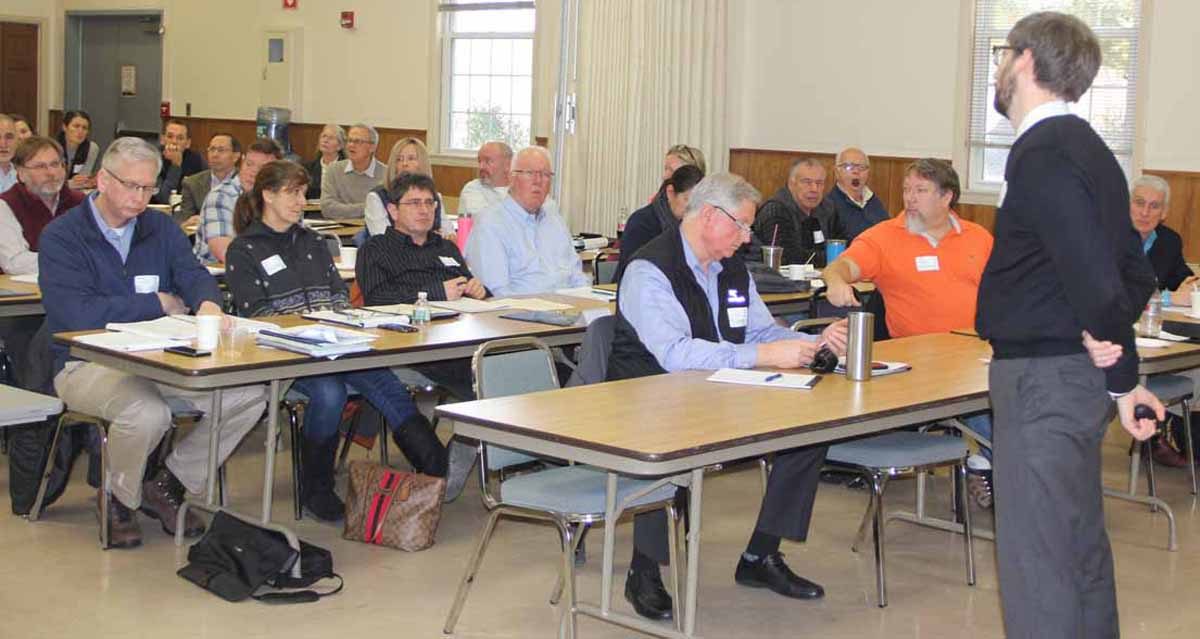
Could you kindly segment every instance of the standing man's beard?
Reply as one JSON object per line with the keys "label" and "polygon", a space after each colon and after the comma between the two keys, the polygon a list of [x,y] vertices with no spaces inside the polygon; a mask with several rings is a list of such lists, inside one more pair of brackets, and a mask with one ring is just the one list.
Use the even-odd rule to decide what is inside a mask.
{"label": "standing man's beard", "polygon": [[1008,70],[1006,68],[997,79],[995,97],[994,95],[993,105],[996,111],[1007,118],[1014,92],[1014,86]]}

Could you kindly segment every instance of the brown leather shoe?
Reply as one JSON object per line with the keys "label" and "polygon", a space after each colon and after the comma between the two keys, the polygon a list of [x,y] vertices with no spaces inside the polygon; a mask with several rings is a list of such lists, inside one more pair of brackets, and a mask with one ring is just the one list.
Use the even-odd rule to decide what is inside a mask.
{"label": "brown leather shoe", "polygon": [[[169,535],[175,534],[178,511],[185,497],[185,490],[179,480],[164,466],[152,479],[143,483],[142,512],[159,521],[164,532]],[[195,537],[201,535],[205,529],[204,522],[190,509],[185,516],[184,537]]]}
{"label": "brown leather shoe", "polygon": [[1173,448],[1162,436],[1155,438],[1151,445],[1151,455],[1154,462],[1161,465],[1176,468],[1187,468],[1189,464],[1185,456]]}
{"label": "brown leather shoe", "polygon": [[[126,507],[115,497],[110,496],[108,508],[108,520],[109,548],[133,548],[142,545],[142,532],[134,511]],[[101,506],[103,502],[100,488],[97,493],[97,515],[99,524],[102,515]]]}

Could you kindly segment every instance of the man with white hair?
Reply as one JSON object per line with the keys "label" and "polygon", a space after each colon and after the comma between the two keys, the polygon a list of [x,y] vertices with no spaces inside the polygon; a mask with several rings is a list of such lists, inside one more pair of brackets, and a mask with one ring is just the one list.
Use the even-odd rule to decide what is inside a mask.
{"label": "man with white hair", "polygon": [[825,198],[836,208],[838,219],[842,226],[847,244],[851,243],[860,233],[889,217],[884,202],[867,186],[870,175],[870,159],[861,149],[851,147],[843,150],[837,156],[835,162],[835,171],[836,185]]}
{"label": "man with white hair", "polygon": [[[1199,279],[1187,265],[1183,255],[1182,239],[1179,234],[1165,225],[1170,199],[1170,187],[1165,179],[1153,175],[1143,175],[1132,182],[1130,206],[1132,223],[1141,238],[1143,250],[1154,269],[1160,290],[1177,290],[1190,291],[1190,286]],[[1181,304],[1186,305],[1191,302],[1181,299]]]}
{"label": "man with white hair", "polygon": [[[37,260],[49,333],[101,329],[111,322],[137,322],[174,314],[223,315],[218,284],[190,251],[187,238],[172,218],[146,208],[156,189],[162,154],[139,138],[126,137],[115,140],[105,153],[97,179],[97,192],[49,224],[42,233]],[[55,391],[69,409],[108,420],[108,473],[99,490],[111,489],[109,546],[121,548],[139,546],[143,536],[134,511],[139,510],[159,522],[165,532],[173,534],[185,490],[198,494],[205,485],[211,422],[209,414],[212,393],[173,388],[108,367],[70,358],[66,344],[53,343]],[[221,463],[259,419],[266,405],[263,386],[223,389],[218,451]],[[171,427],[172,407],[182,404],[206,413],[196,426],[178,441],[164,463],[144,482],[148,457]],[[194,536],[204,532],[201,520],[190,511],[184,522],[184,535]]]}
{"label": "man with white hair", "polygon": [[482,145],[478,151],[477,157],[479,168],[479,177],[469,182],[462,188],[459,198],[459,215],[475,216],[485,210],[500,204],[506,196],[510,182],[509,174],[513,156],[513,149],[503,141],[489,141]]}
{"label": "man with white hair", "polygon": [[380,137],[375,127],[360,123],[351,126],[348,131],[346,144],[347,158],[331,163],[323,173],[321,183],[321,212],[323,217],[330,219],[364,218],[366,196],[373,189],[384,184],[387,167],[375,157]]}
{"label": "man with white hair", "polygon": [[562,288],[588,286],[590,279],[583,273],[581,261],[574,249],[570,232],[564,220],[547,202],[553,174],[549,154],[544,147],[530,146],[517,153],[512,164],[508,196],[502,202],[479,215],[468,240],[466,258],[471,270],[495,296],[547,293]]}
{"label": "man with white hair", "polygon": [[[721,368],[798,368],[809,364],[825,344],[837,353],[845,352],[846,320],[829,325],[820,336],[799,334],[777,325],[759,295],[738,250],[749,239],[760,195],[740,176],[724,173],[708,176],[692,189],[689,203],[679,229],[663,233],[642,247],[625,270],[619,293],[614,340],[608,366],[609,381],[686,370],[713,370]],[[784,596],[800,599],[822,598],[824,591],[819,585],[792,573],[779,550],[782,537],[799,541],[806,539],[826,446],[819,445],[779,452],[767,483],[755,529],[735,571],[735,582],[749,587],[766,588]],[[661,511],[635,516],[634,553],[624,592],[638,614],[653,620],[672,617],[672,600],[663,587],[658,565],[669,560],[665,517]]]}

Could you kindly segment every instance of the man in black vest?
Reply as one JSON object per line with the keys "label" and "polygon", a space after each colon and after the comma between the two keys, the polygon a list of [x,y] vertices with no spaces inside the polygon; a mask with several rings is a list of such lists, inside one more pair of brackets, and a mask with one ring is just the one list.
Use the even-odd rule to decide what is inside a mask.
{"label": "man in black vest", "polygon": [[[1119,637],[1112,554],[1105,528],[1101,475],[1101,443],[1113,414],[1113,397],[1123,427],[1141,441],[1155,433],[1155,420],[1134,418],[1136,404],[1147,404],[1163,419],[1162,403],[1138,383],[1138,361],[1132,325],[1154,288],[1154,276],[1131,224],[1125,175],[1112,153],[1087,122],[1071,114],[1067,103],[1086,93],[1100,66],[1101,48],[1095,35],[1080,19],[1060,13],[1046,12],[1028,15],[1015,24],[1003,45],[992,48],[997,61],[995,108],[1012,122],[1017,135],[1008,158],[996,216],[995,243],[980,284],[976,323],[979,334],[990,341],[994,352],[988,375],[994,419],[994,463],[997,569],[1006,635],[1011,638],[1058,637]],[[1101,370],[1088,359],[1081,337],[1119,345],[1121,354]]]}
{"label": "man in black vest", "polygon": [[[615,335],[607,378],[614,380],[692,369],[772,367],[797,368],[809,364],[823,343],[842,354],[847,336],[844,320],[829,326],[820,337],[795,333],[775,323],[758,294],[743,262],[734,255],[750,239],[759,193],[739,176],[725,173],[708,176],[694,188],[680,230],[663,233],[642,248],[626,270],[620,287]],[[785,596],[809,600],[823,596],[822,587],[790,572],[779,551],[781,537],[802,541],[806,538],[826,446],[814,446],[778,453],[769,479],[755,530],[736,568],[735,579],[740,585],[768,588]],[[660,511],[635,516],[634,554],[624,593],[639,615],[654,619],[671,618],[671,599],[662,584],[658,566],[668,560],[665,516]]]}

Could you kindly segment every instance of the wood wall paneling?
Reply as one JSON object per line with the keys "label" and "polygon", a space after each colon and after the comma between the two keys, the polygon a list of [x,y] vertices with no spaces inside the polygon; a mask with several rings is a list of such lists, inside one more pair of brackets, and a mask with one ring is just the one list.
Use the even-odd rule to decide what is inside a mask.
{"label": "wood wall paneling", "polygon": [[0,112],[20,114],[29,119],[29,123],[36,132],[43,121],[38,109],[39,52],[38,39],[38,25],[34,24],[3,22],[0,26]]}

